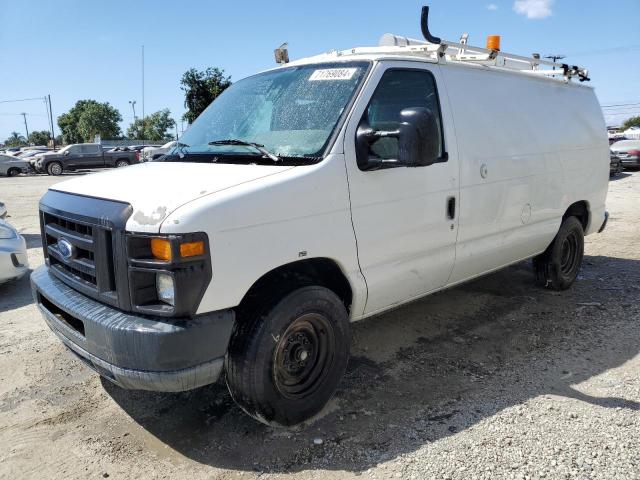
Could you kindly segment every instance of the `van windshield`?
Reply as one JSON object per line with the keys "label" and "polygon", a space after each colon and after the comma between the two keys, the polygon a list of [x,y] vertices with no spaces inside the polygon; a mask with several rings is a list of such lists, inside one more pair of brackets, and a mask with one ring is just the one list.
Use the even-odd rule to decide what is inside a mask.
{"label": "van windshield", "polygon": [[218,162],[232,161],[236,163],[242,158],[246,162],[252,162],[257,157],[266,157],[275,163],[278,159],[294,157],[321,157],[332,134],[366,72],[370,62],[351,62],[319,64],[289,67],[259,74],[234,83],[202,113],[180,139],[178,146],[167,157],[161,157],[158,161],[203,161],[192,157],[213,157]]}

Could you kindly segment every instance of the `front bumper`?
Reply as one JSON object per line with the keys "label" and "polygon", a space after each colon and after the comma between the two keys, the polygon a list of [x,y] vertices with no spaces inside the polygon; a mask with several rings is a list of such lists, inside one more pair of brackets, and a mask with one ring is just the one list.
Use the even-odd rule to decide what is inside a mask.
{"label": "front bumper", "polygon": [[47,324],[63,343],[93,369],[107,379],[123,388],[171,392],[188,390],[215,382],[221,373],[229,340],[234,324],[234,312],[230,310],[217,311],[190,318],[169,318],[130,314],[96,301],[72,289],[49,272],[45,265],[34,271],[31,276],[32,289],[35,301],[42,313]]}
{"label": "front bumper", "polygon": [[24,276],[28,271],[28,262],[26,248],[26,242],[22,236],[18,236],[17,238],[0,240],[0,284]]}
{"label": "front bumper", "polygon": [[621,163],[625,166],[631,166],[640,167],[640,157],[630,156],[628,157],[621,157]]}

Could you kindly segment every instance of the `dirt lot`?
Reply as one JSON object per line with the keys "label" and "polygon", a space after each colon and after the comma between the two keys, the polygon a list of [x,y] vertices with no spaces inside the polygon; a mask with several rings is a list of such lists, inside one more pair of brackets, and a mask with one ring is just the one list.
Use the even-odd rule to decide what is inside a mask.
{"label": "dirt lot", "polygon": [[[415,303],[381,317],[356,324],[350,366],[338,394],[320,417],[304,428],[289,431],[269,428],[248,418],[234,405],[222,383],[184,394],[160,394],[124,391],[103,381],[72,357],[47,329],[30,298],[27,279],[0,287],[0,478],[167,478],[212,479],[261,478],[331,479],[336,478],[525,478],[630,479],[640,477],[640,173],[626,174],[610,182],[608,207],[612,217],[605,233],[588,237],[585,260],[579,281],[569,292],[556,293],[535,288],[528,262]],[[0,178],[0,198],[7,203],[11,221],[27,238],[32,267],[43,263],[37,224],[37,200],[56,179],[41,177]]]}

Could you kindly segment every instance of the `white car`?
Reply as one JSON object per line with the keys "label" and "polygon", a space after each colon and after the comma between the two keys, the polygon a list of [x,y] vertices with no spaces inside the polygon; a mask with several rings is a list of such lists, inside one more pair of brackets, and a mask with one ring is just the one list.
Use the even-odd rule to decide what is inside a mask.
{"label": "white car", "polygon": [[30,170],[30,165],[29,161],[25,160],[20,157],[16,157],[2,154],[0,154],[0,176],[6,176],[13,177],[18,175],[21,173],[26,173]]}
{"label": "white car", "polygon": [[612,144],[610,148],[613,153],[619,158],[625,167],[640,167],[640,140],[622,140]]}
{"label": "white car", "polygon": [[27,273],[29,268],[28,263],[25,239],[20,235],[14,227],[4,220],[0,220],[0,284],[21,277]]}
{"label": "white car", "polygon": [[588,80],[585,70],[489,49],[441,42],[425,32],[426,42],[386,35],[381,46],[352,49],[305,58],[233,83],[197,119],[181,139],[182,149],[158,161],[56,183],[40,201],[46,264],[30,276],[44,319],[60,340],[108,380],[125,388],[170,391],[188,390],[217,381],[222,371],[233,398],[248,414],[268,424],[289,425],[305,421],[320,411],[336,390],[349,358],[350,324],[532,257],[536,283],[542,288],[565,290],[577,279],[583,258],[585,236],[604,230],[608,214],[604,211],[609,179],[609,153],[604,117],[593,89],[578,80]]}
{"label": "white car", "polygon": [[144,161],[148,161],[152,160],[157,157],[168,152],[176,146],[177,142],[175,141],[170,141],[159,147],[145,147],[141,152],[141,156]]}

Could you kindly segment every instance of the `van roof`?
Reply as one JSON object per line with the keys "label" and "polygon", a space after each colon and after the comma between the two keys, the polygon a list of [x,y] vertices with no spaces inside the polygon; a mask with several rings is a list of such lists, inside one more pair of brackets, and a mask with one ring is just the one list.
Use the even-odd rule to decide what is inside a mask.
{"label": "van roof", "polygon": [[376,61],[391,60],[405,60],[444,64],[452,64],[475,68],[487,68],[497,71],[507,71],[567,83],[576,78],[582,83],[590,80],[588,71],[575,65],[553,62],[541,59],[539,55],[530,57],[502,52],[502,51],[468,45],[468,34],[464,33],[458,42],[440,39],[429,32],[427,24],[428,7],[423,7],[422,18],[422,31],[427,41],[386,33],[380,39],[379,45],[374,47],[358,47],[340,51],[335,50],[311,57],[304,58],[294,61],[289,65],[298,65],[359,59]]}
{"label": "van roof", "polygon": [[[521,56],[452,42],[433,44],[390,34],[385,34],[381,37],[379,46],[359,47],[341,51],[335,50],[314,56],[299,59],[286,64],[291,66],[309,64],[340,61],[359,60],[379,61],[390,60],[403,60],[433,63],[457,65],[469,68],[487,68],[497,71],[504,71],[523,74],[529,77],[533,76],[561,83],[567,83],[576,78],[581,82],[589,80],[587,70],[565,64],[551,62],[537,58]],[[586,85],[581,86],[592,88]]]}

